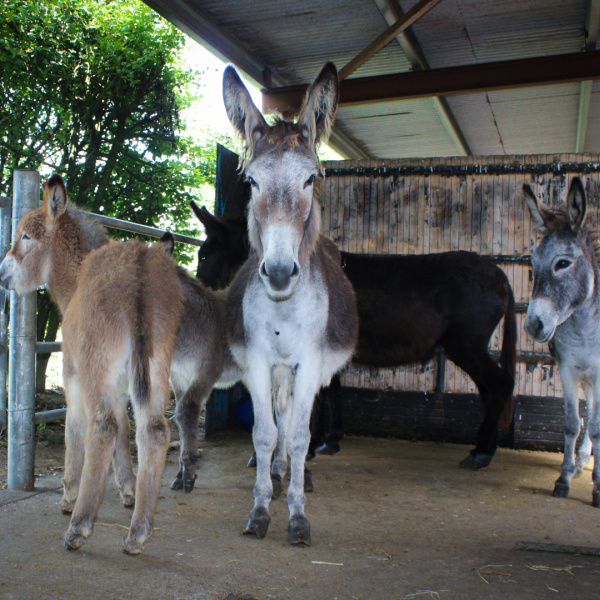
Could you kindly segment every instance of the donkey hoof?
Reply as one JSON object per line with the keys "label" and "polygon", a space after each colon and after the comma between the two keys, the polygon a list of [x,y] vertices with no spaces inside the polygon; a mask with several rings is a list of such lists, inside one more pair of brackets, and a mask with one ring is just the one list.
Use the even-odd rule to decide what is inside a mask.
{"label": "donkey hoof", "polygon": [[281,496],[282,490],[282,479],[280,475],[271,474],[272,488],[272,499],[277,499]]}
{"label": "donkey hoof", "polygon": [[319,446],[316,450],[317,453],[323,455],[334,455],[340,451],[340,445],[336,442],[326,442]]}
{"label": "donkey hoof", "polygon": [[303,515],[296,515],[290,519],[288,529],[289,543],[292,545],[302,545],[311,546],[311,538],[310,525],[308,519]]}
{"label": "donkey hoof", "polygon": [[195,484],[195,478],[196,480],[195,476],[193,479],[184,479],[183,482],[183,489],[185,494],[191,493],[193,489]]}
{"label": "donkey hoof", "polygon": [[570,490],[570,485],[566,483],[556,481],[552,496],[559,498],[564,498],[568,497]]}
{"label": "donkey hoof", "polygon": [[304,490],[306,493],[310,493],[314,491],[314,487],[312,479],[312,475],[310,471],[305,471],[304,476]]}
{"label": "donkey hoof", "polygon": [[483,468],[489,465],[493,457],[493,454],[488,454],[472,452],[462,461],[459,464],[461,468],[476,470]]}
{"label": "donkey hoof", "polygon": [[142,553],[143,549],[143,544],[138,541],[133,540],[126,536],[123,540],[122,544],[123,546],[123,553],[134,556]]}
{"label": "donkey hoof", "polygon": [[247,467],[255,468],[257,465],[256,455],[253,453],[250,458],[247,464]]}
{"label": "donkey hoof", "polygon": [[270,523],[270,515],[264,507],[260,507],[252,510],[246,527],[243,532],[244,535],[256,535],[257,538],[261,539],[265,537]]}
{"label": "donkey hoof", "polygon": [[176,476],[172,483],[170,485],[170,489],[173,490],[180,490],[182,489],[184,485],[182,477],[178,475],[179,476]]}
{"label": "donkey hoof", "polygon": [[600,508],[600,491],[596,492],[593,492],[592,499],[592,506],[598,508]]}
{"label": "donkey hoof", "polygon": [[85,537],[81,534],[77,534],[67,531],[65,535],[64,541],[64,545],[66,550],[73,551],[77,550],[82,547],[85,542]]}

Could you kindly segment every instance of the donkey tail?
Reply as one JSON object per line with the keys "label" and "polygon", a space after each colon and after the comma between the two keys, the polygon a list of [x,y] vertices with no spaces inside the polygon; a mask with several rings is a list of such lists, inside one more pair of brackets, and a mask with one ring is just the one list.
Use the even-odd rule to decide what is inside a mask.
{"label": "donkey tail", "polygon": [[148,341],[145,335],[137,333],[133,340],[132,365],[133,396],[139,407],[147,404],[150,393],[150,369],[149,364]]}
{"label": "donkey tail", "polygon": [[517,327],[516,319],[514,294],[509,284],[507,282],[508,294],[508,300],[504,318],[504,324],[503,339],[500,360],[500,366],[510,377],[512,381],[509,399],[505,405],[502,417],[502,424],[507,427],[511,424],[514,405],[514,396],[513,392],[514,388],[516,357]]}
{"label": "donkey tail", "polygon": [[[146,326],[145,320],[148,309],[145,299],[145,291],[143,285],[138,281],[134,299],[134,310],[131,316],[132,346],[131,369],[133,400],[140,407],[148,404],[151,391],[150,376],[150,356],[152,352],[152,339],[150,333],[150,328]],[[138,269],[138,275],[145,270],[145,257],[144,248],[140,246],[136,248],[135,264]]]}

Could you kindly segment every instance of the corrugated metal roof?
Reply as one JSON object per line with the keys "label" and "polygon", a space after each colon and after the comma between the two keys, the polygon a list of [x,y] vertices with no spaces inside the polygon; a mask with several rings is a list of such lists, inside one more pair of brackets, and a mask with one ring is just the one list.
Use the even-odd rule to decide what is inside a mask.
{"label": "corrugated metal roof", "polygon": [[[444,156],[460,153],[456,135],[463,136],[473,155],[574,152],[580,97],[579,83],[459,95],[446,98],[449,109],[446,113],[430,99],[380,102],[361,106],[341,106],[336,123],[346,137],[363,148],[374,158]],[[373,0],[310,0],[300,3],[294,0],[146,0],[153,6],[160,6],[163,13],[186,23],[185,10],[189,9],[205,18],[288,85],[311,82],[326,60],[333,60],[340,69],[383,32],[388,25]],[[431,69],[581,52],[585,44],[586,0],[443,0],[411,27],[411,32]],[[352,79],[405,72],[412,67],[395,39],[353,74]],[[595,83],[591,96],[585,150],[600,152],[600,87]],[[398,0],[404,13],[416,4],[416,0]],[[453,120],[456,124],[454,136],[449,134]]]}

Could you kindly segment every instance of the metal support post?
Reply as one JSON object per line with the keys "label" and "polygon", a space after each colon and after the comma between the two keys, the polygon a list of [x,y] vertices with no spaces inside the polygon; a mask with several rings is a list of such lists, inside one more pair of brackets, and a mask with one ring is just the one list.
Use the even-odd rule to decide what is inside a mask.
{"label": "metal support post", "polygon": [[[10,303],[9,385],[8,392],[8,489],[29,491],[34,489],[34,466],[35,432],[34,420],[35,406],[35,355],[36,333],[36,291],[21,295],[11,292]],[[18,222],[24,214],[39,206],[40,190],[40,175],[37,171],[19,170],[14,172],[13,190],[12,235],[14,241]]]}
{"label": "metal support post", "polygon": [[[0,432],[6,430],[7,426],[7,384],[8,350],[8,292],[0,287]],[[11,235],[11,227],[12,203],[11,199],[5,196],[0,196],[0,261],[3,260],[10,247]]]}

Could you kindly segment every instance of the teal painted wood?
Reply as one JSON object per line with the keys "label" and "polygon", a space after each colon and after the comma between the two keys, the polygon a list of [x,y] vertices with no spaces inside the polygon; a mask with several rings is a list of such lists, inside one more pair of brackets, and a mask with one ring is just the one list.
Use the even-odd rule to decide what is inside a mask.
{"label": "teal painted wood", "polygon": [[[219,216],[230,214],[238,214],[245,210],[245,201],[244,186],[240,179],[237,170],[239,162],[239,156],[218,143],[217,148],[216,183],[215,188],[215,214]],[[214,390],[209,399],[206,406],[205,425],[205,433],[206,437],[218,432],[227,430],[235,425],[234,410],[237,402],[244,393],[244,389],[240,384],[229,390]]]}

